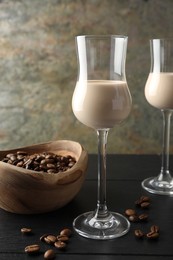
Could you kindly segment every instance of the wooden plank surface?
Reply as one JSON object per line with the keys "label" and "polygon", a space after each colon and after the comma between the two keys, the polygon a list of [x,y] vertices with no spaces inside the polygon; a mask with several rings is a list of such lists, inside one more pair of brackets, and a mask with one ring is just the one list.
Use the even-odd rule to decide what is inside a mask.
{"label": "wooden plank surface", "polygon": [[[69,242],[66,250],[62,252],[57,250],[57,260],[61,255],[60,259],[69,260],[88,259],[98,260],[106,259],[111,260],[116,258],[117,260],[136,259],[142,260],[147,259],[156,260],[169,259],[173,258],[172,236],[173,226],[173,197],[165,196],[158,196],[147,193],[141,187],[141,180],[145,177],[150,176],[151,172],[146,169],[150,169],[156,172],[160,165],[156,164],[159,160],[158,156],[125,156],[121,155],[115,156],[112,155],[107,158],[110,163],[107,184],[107,202],[109,210],[118,212],[124,214],[125,209],[130,208],[135,208],[139,214],[144,212],[150,215],[147,223],[132,223],[129,233],[123,237],[107,241],[97,241],[83,238],[74,233]],[[97,200],[96,196],[97,192],[97,179],[90,173],[96,170],[96,155],[90,156],[88,171],[89,173],[82,189],[75,199],[62,209],[44,214],[32,215],[21,215],[9,213],[0,209],[0,259],[18,260],[25,259],[43,259],[43,252],[52,247],[38,240],[43,233],[58,234],[62,228],[67,227],[72,228],[72,223],[74,218],[81,213],[95,209]],[[148,232],[152,224],[160,225],[160,238],[156,241],[150,241],[145,238],[141,240],[137,240],[134,236],[134,229],[141,228],[144,232]],[[151,200],[151,205],[149,209],[142,210],[135,207],[135,201],[142,195],[148,195]],[[35,257],[28,257],[24,251],[25,246],[37,243],[41,245],[41,254]],[[27,236],[21,234],[20,229],[23,227],[31,227],[34,234]],[[117,167],[117,174],[113,173]],[[130,171],[131,175],[124,173]],[[140,171],[138,174],[137,166]],[[118,163],[115,165],[116,159]]]}

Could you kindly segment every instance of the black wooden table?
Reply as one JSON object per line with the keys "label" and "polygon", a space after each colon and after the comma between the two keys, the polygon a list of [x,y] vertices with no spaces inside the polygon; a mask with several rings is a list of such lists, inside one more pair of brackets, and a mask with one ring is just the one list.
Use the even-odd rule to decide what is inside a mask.
{"label": "black wooden table", "polygon": [[[141,182],[144,178],[157,175],[160,169],[160,155],[109,155],[107,159],[108,166],[107,183],[107,202],[109,210],[118,212],[124,214],[125,209],[130,208],[134,208],[139,212],[140,210],[135,208],[135,201],[142,195],[149,195],[151,202],[150,208],[141,211],[149,214],[149,220],[145,223],[132,223],[130,230],[125,236],[111,240],[105,241],[99,241],[83,238],[74,232],[65,251],[56,250],[56,259],[67,260],[79,260],[83,259],[98,260],[111,260],[115,259],[120,260],[143,260],[148,259],[152,260],[173,259],[173,197],[167,196],[152,195],[144,191],[141,187]],[[63,208],[54,212],[36,215],[21,215],[10,213],[0,210],[0,260],[10,260],[43,259],[44,252],[52,247],[38,240],[44,233],[58,234],[61,229],[65,227],[72,228],[72,222],[75,217],[81,213],[95,209],[97,198],[96,199],[97,181],[97,155],[89,155],[89,162],[87,178],[81,191],[73,201]],[[154,223],[160,227],[160,235],[159,239],[155,241],[151,241],[145,238],[140,240],[134,237],[134,229],[141,228],[146,234]],[[29,256],[24,252],[24,248],[28,245],[37,243],[41,246],[41,253],[35,256]],[[20,229],[23,227],[31,227],[34,234],[27,236],[21,234]],[[171,163],[173,167],[173,158],[171,158]]]}

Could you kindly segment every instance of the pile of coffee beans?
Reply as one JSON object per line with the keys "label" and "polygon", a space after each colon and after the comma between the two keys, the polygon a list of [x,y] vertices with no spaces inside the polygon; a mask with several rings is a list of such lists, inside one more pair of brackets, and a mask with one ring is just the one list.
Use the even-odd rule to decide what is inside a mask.
{"label": "pile of coffee beans", "polygon": [[[55,251],[56,248],[60,250],[62,250],[66,248],[67,246],[67,244],[72,234],[72,233],[71,229],[67,228],[63,228],[58,235],[52,234],[44,234],[40,237],[40,241],[52,246],[54,246],[55,249],[52,249],[52,248],[45,251],[44,254],[44,259],[55,259],[56,255],[56,251]],[[34,255],[40,253],[40,247],[39,242],[38,244],[34,244],[26,246],[24,250],[28,255]],[[21,233],[27,235],[32,233],[32,229],[27,227],[25,227],[21,229]]]}
{"label": "pile of coffee beans", "polygon": [[[144,222],[148,221],[149,216],[146,212],[138,213],[139,212],[135,209],[129,208],[125,210],[125,214],[129,221],[135,223]],[[152,225],[150,228],[150,230],[146,232],[144,232],[140,229],[135,229],[134,232],[135,237],[140,239],[146,237],[146,238],[154,240],[159,238],[159,227],[156,225]],[[147,196],[142,196],[137,200],[135,202],[135,206],[139,208],[142,210],[149,209],[149,208],[151,204],[150,198]]]}
{"label": "pile of coffee beans", "polygon": [[31,154],[26,153],[28,152],[22,151],[18,151],[15,153],[10,153],[5,156],[2,160],[2,161],[19,167],[40,172],[51,173],[56,173],[63,172],[73,167],[76,162],[75,158],[69,155],[65,156],[58,155],[50,152],[46,152]]}

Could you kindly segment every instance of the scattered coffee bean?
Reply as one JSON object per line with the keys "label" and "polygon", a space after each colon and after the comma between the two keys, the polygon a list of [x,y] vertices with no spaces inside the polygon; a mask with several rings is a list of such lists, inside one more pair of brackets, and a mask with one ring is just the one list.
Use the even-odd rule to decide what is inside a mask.
{"label": "scattered coffee bean", "polygon": [[138,217],[140,221],[147,221],[148,219],[148,214],[140,214]]}
{"label": "scattered coffee bean", "polygon": [[30,155],[23,151],[18,151],[15,153],[10,153],[5,156],[2,160],[3,162],[7,163],[30,170],[32,170],[40,172],[45,172],[49,174],[54,173],[63,172],[73,167],[76,162],[75,158],[69,155],[65,156],[58,155],[50,152],[46,152],[35,154]]}
{"label": "scattered coffee bean", "polygon": [[39,252],[40,250],[40,246],[36,244],[32,244],[34,245],[29,245],[25,247],[25,252],[29,254],[35,254]]}
{"label": "scattered coffee bean", "polygon": [[[147,196],[142,196],[137,200],[135,201],[135,205],[141,208],[138,213],[138,209],[136,212],[135,210],[130,208],[128,209],[126,209],[125,214],[128,218],[130,222],[143,222],[148,221],[148,214],[144,213],[141,212],[141,210],[144,210],[150,207],[151,201],[150,203],[150,198]],[[144,236],[151,240],[155,240],[159,238],[159,226],[155,225],[152,225],[149,232],[145,234],[144,233],[141,229],[135,229],[134,233],[135,237],[139,238],[143,238]]]}
{"label": "scattered coffee bean", "polygon": [[153,232],[159,233],[159,226],[155,225],[152,225],[150,229],[152,233]]}
{"label": "scattered coffee bean", "polygon": [[72,233],[72,231],[70,229],[67,228],[63,229],[60,233],[60,235],[64,235],[70,237]]}
{"label": "scattered coffee bean", "polygon": [[55,251],[52,249],[47,250],[44,254],[44,259],[54,259],[56,256]]}
{"label": "scattered coffee bean", "polygon": [[138,216],[136,215],[130,215],[129,218],[128,218],[130,222],[138,222],[139,220]]}
{"label": "scattered coffee bean", "polygon": [[142,206],[140,205],[145,202],[150,202],[150,198],[147,196],[142,196],[134,203],[138,206]]}
{"label": "scattered coffee bean", "polygon": [[66,248],[66,243],[62,241],[58,241],[54,243],[54,246],[59,249],[63,249]]}
{"label": "scattered coffee bean", "polygon": [[132,216],[136,215],[136,211],[132,209],[126,209],[125,212],[126,216]]}
{"label": "scattered coffee bean", "polygon": [[141,208],[145,209],[143,208],[149,208],[150,204],[149,202],[143,202],[140,204]]}
{"label": "scattered coffee bean", "polygon": [[44,242],[46,240],[44,240],[46,236],[47,238],[48,234],[45,234],[40,237],[40,241]]}
{"label": "scattered coffee bean", "polygon": [[58,241],[67,242],[69,241],[69,237],[65,235],[58,235],[57,238]]}
{"label": "scattered coffee bean", "polygon": [[48,244],[54,244],[57,240],[56,236],[52,235],[48,235],[44,237],[44,241]]}
{"label": "scattered coffee bean", "polygon": [[142,202],[149,202],[150,200],[151,199],[147,196],[141,196],[140,199]]}
{"label": "scattered coffee bean", "polygon": [[139,229],[136,229],[134,232],[135,236],[138,238],[143,238],[144,237],[144,233]]}
{"label": "scattered coffee bean", "polygon": [[26,234],[31,234],[32,233],[32,229],[31,228],[23,227],[25,228],[21,228],[21,233]]}
{"label": "scattered coffee bean", "polygon": [[159,237],[159,233],[151,231],[152,232],[147,233],[146,237],[147,235],[147,238],[152,239],[153,239],[153,240],[158,238]]}

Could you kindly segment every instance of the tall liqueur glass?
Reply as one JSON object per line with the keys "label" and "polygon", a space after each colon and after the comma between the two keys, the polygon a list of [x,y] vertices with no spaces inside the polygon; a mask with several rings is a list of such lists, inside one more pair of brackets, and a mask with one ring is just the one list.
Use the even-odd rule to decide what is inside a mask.
{"label": "tall liqueur glass", "polygon": [[170,172],[169,167],[169,156],[170,134],[170,124],[173,107],[173,39],[150,39],[151,61],[151,67],[150,72],[145,88],[145,96],[147,100],[152,106],[161,110],[163,117],[163,138],[162,161],[161,170],[157,177],[151,177],[143,181],[142,184],[143,188],[152,193],[157,194],[165,195],[169,195],[173,194],[173,179]]}
{"label": "tall liqueur glass", "polygon": [[98,139],[98,190],[97,205],[95,210],[81,215],[76,218],[73,223],[74,229],[82,236],[89,238],[102,240],[115,238],[123,235],[128,232],[130,225],[127,219],[123,216],[121,214],[108,211],[106,200],[106,150],[107,138],[109,130],[126,119],[130,112],[132,103],[131,97],[126,80],[125,71],[125,67],[127,43],[128,38],[124,36],[106,35],[108,36],[91,36],[76,36],[76,43],[79,69],[77,81],[72,100],[72,109],[77,119],[85,125],[92,128],[96,131]]}

